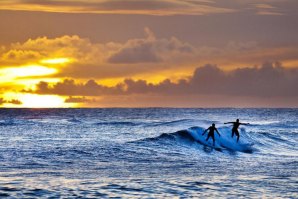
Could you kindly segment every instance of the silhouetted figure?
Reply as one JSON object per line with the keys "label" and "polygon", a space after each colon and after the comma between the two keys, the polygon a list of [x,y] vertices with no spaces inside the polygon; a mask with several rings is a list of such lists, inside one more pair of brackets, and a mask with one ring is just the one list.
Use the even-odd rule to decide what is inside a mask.
{"label": "silhouetted figure", "polygon": [[241,123],[240,124],[239,119],[237,119],[236,122],[227,122],[223,124],[231,124],[229,123],[233,124],[232,133],[232,139],[235,133],[237,137],[237,143],[239,140],[240,135],[238,129],[240,125],[247,125],[250,123]]}
{"label": "silhouetted figure", "polygon": [[215,141],[214,132],[215,130],[218,134],[220,137],[220,135],[216,127],[215,128],[215,124],[213,122],[212,126],[211,126],[207,129],[204,131],[202,135],[204,135],[209,129],[209,132],[206,140],[207,142],[209,138],[212,137],[213,141],[213,146],[215,146]]}

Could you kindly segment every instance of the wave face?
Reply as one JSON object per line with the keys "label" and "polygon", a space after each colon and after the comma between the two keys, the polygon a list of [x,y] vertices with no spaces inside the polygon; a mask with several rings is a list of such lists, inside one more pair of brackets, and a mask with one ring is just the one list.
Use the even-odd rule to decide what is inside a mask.
{"label": "wave face", "polygon": [[241,138],[239,142],[236,141],[236,136],[231,137],[231,129],[225,128],[219,128],[220,136],[217,134],[215,134],[215,141],[214,146],[212,138],[207,139],[208,132],[202,135],[205,129],[202,127],[192,127],[186,130],[182,130],[172,133],[164,133],[157,137],[153,138],[147,138],[142,141],[157,141],[155,142],[170,140],[179,144],[187,144],[192,145],[199,144],[203,146],[212,148],[217,149],[220,151],[237,152],[251,153],[256,150],[253,146],[254,144],[253,140],[247,134],[243,128],[241,134]]}
{"label": "wave face", "polygon": [[[148,197],[153,198],[193,197],[204,198],[208,197],[219,198],[240,198],[244,196],[251,198],[297,198],[298,159],[298,109],[182,109],[150,108],[148,109],[0,109],[0,197],[17,198],[107,198],[111,197],[138,198]],[[236,137],[231,138],[231,126],[222,124],[226,122],[234,121],[238,118],[243,122],[248,122],[252,125],[240,126],[240,139],[237,144]],[[203,137],[201,133],[213,123],[216,124],[221,136],[215,135],[215,148],[212,147],[212,139],[206,141],[207,133]]]}

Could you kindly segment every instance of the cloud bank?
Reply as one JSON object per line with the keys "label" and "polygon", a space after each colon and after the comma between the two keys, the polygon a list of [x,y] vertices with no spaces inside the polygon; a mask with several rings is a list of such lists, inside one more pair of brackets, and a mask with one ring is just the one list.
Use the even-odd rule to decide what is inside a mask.
{"label": "cloud bank", "polygon": [[[196,65],[201,65],[207,63],[213,63],[228,68],[242,67],[266,61],[279,60],[286,66],[295,67],[298,62],[298,50],[295,45],[291,46],[287,46],[266,48],[254,41],[241,42],[233,41],[228,42],[225,46],[216,47],[206,46],[194,46],[175,37],[165,38],[158,38],[149,28],[145,28],[145,38],[133,38],[121,43],[115,42],[99,43],[95,43],[86,38],[75,35],[71,36],[67,35],[55,38],[40,37],[35,39],[30,39],[22,43],[14,43],[4,48],[0,54],[0,67],[19,66],[34,64],[45,65],[50,68],[54,68],[58,71],[50,77],[66,78],[64,77],[76,78],[93,79],[123,78],[141,76],[154,76],[154,74],[169,74],[176,75],[183,70],[185,75],[189,75]],[[52,58],[68,58],[71,62],[64,65],[54,65],[46,64],[40,60]]]}
{"label": "cloud bank", "polygon": [[113,87],[108,87],[100,84],[93,80],[90,80],[85,83],[77,83],[73,80],[67,79],[61,82],[53,84],[42,82],[36,85],[36,90],[27,90],[22,92],[28,92],[40,94],[55,94],[67,96],[98,96],[115,95],[150,94],[164,96],[174,96],[181,95],[185,96],[196,95],[223,95],[233,97],[233,96],[252,97],[262,97],[266,98],[275,97],[283,97],[285,98],[298,97],[298,92],[294,92],[298,90],[298,69],[289,69],[282,67],[280,63],[276,62],[277,63],[264,63],[261,67],[257,67],[236,69],[229,72],[225,72],[215,65],[207,65],[197,68],[189,79],[181,79],[177,82],[173,82],[169,78],[157,84],[148,83],[144,80],[137,80],[127,79]]}

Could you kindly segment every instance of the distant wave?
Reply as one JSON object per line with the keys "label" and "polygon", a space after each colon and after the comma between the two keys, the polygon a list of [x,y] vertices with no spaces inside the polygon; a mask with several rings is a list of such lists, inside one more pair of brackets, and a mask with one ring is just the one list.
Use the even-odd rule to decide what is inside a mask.
{"label": "distant wave", "polygon": [[75,123],[82,123],[82,121],[74,117],[72,119],[68,119],[68,122]]}
{"label": "distant wave", "polygon": [[182,130],[178,131],[174,133],[164,133],[159,136],[151,138],[147,138],[140,140],[143,141],[152,141],[169,140],[176,140],[180,138],[180,139],[184,139],[186,141],[194,142],[196,141],[194,137],[188,132],[190,131],[185,130]]}
{"label": "distant wave", "polygon": [[99,125],[117,125],[115,126],[119,125],[134,126],[141,125],[144,123],[132,122],[122,122],[113,121],[109,122],[98,122],[94,124]]}
{"label": "distant wave", "polygon": [[4,120],[0,121],[0,126],[9,126],[24,125],[32,125],[36,123],[31,121],[25,120],[18,120],[14,119],[10,119],[8,120]]}
{"label": "distant wave", "polygon": [[146,122],[141,122],[135,121],[137,122],[125,121],[105,121],[94,123],[97,125],[115,125],[132,126],[139,126],[143,125],[145,127],[165,126],[170,126],[181,123],[187,122],[193,120],[187,119],[180,119],[182,120],[165,121]]}
{"label": "distant wave", "polygon": [[15,125],[15,122],[12,120],[6,120],[4,121],[0,121],[0,126],[8,126]]}
{"label": "distant wave", "polygon": [[174,124],[182,123],[187,122],[194,121],[190,119],[181,119],[179,120],[168,121],[162,122],[154,122],[148,125],[149,126],[169,126],[167,125],[172,126]]}

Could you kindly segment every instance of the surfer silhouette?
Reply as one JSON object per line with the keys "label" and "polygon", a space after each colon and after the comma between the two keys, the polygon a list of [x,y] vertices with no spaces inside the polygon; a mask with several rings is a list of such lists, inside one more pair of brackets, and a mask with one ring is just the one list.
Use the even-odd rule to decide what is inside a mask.
{"label": "surfer silhouette", "polygon": [[232,139],[235,133],[237,137],[237,143],[239,140],[240,135],[238,129],[240,125],[247,125],[250,123],[241,123],[240,124],[239,119],[237,119],[236,122],[227,122],[223,124],[233,124],[232,133]]}
{"label": "surfer silhouette", "polygon": [[220,134],[215,126],[214,122],[210,127],[204,131],[202,135],[204,135],[209,129],[209,132],[206,140],[207,142],[210,137],[213,139],[213,146],[215,146],[215,141],[214,132],[216,131],[220,137]]}

